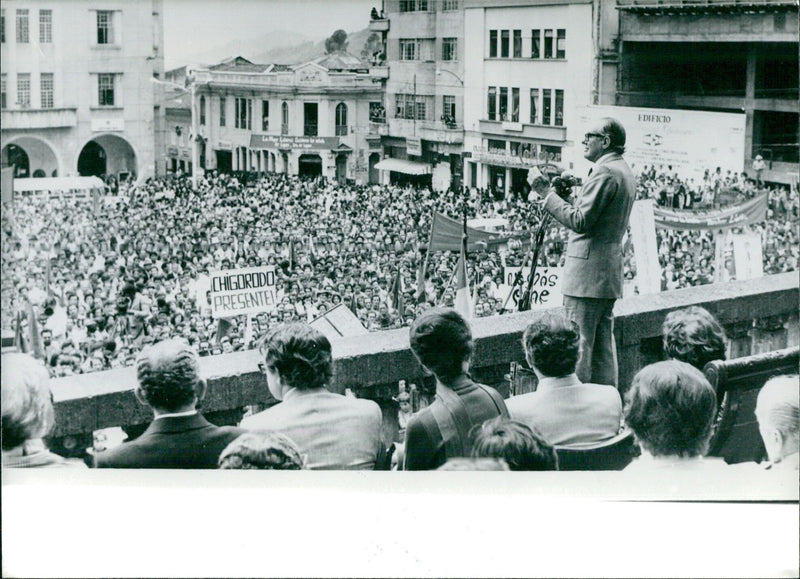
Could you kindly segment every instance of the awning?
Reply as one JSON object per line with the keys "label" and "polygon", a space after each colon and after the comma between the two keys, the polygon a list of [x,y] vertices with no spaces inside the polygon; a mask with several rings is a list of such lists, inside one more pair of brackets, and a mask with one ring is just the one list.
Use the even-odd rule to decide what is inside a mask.
{"label": "awning", "polygon": [[382,170],[394,171],[414,175],[423,175],[431,173],[431,164],[414,161],[390,158],[386,158],[376,164],[375,168]]}

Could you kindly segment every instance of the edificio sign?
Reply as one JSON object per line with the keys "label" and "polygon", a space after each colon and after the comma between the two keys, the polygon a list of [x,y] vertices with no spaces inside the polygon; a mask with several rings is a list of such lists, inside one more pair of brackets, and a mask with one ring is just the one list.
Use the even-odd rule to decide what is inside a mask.
{"label": "edificio sign", "polygon": [[274,309],[277,303],[276,279],[274,266],[262,266],[209,272],[211,308],[213,318],[226,318],[244,314],[268,312]]}
{"label": "edificio sign", "polygon": [[273,135],[251,134],[250,148],[255,149],[307,150],[324,150],[337,148],[340,141],[338,137],[295,136]]}

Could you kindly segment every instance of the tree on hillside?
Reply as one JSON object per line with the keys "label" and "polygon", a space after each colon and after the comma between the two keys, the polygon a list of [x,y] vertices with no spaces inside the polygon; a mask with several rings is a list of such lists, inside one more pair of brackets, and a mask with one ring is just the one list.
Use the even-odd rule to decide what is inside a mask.
{"label": "tree on hillside", "polygon": [[347,38],[347,34],[344,30],[340,29],[334,32],[330,37],[325,40],[325,48],[327,55],[336,52],[343,52],[347,50],[348,41]]}
{"label": "tree on hillside", "polygon": [[379,54],[384,50],[380,36],[376,33],[371,33],[367,39],[361,51],[360,55],[363,60],[370,62]]}

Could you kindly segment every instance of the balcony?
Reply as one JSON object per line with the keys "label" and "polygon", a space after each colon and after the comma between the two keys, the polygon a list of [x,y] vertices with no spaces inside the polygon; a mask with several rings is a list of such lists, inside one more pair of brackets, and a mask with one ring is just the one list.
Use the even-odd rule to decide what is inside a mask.
{"label": "balcony", "polygon": [[566,141],[567,128],[563,126],[540,125],[536,125],[525,123],[502,121],[496,121],[483,119],[479,121],[479,128],[482,133],[504,136],[512,136],[546,140],[557,142],[562,142]]}
{"label": "balcony", "polygon": [[3,110],[0,121],[4,130],[44,129],[74,127],[77,125],[77,108],[60,108],[58,109],[35,109]]}
{"label": "balcony", "polygon": [[368,26],[370,32],[383,33],[388,32],[390,28],[390,22],[388,18],[382,18],[378,17],[380,18],[371,19]]}
{"label": "balcony", "polygon": [[308,123],[304,125],[304,130],[303,135],[306,136],[318,136],[318,125],[316,124],[308,124]]}
{"label": "balcony", "polygon": [[386,65],[380,65],[376,66],[370,66],[369,70],[370,78],[374,81],[381,81],[385,80],[389,78],[389,67]]}
{"label": "balcony", "polygon": [[426,140],[434,141],[451,144],[456,144],[463,143],[463,124],[449,120],[445,121],[441,120],[439,121],[419,121],[418,124],[420,131],[419,135]]}

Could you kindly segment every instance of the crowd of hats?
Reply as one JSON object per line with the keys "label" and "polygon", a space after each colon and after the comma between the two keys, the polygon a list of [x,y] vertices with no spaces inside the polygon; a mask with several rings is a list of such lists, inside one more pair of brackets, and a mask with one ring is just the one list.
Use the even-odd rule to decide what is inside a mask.
{"label": "crowd of hats", "polygon": [[[98,208],[90,201],[65,198],[22,198],[2,214],[2,305],[0,319],[4,331],[13,331],[18,320],[27,325],[28,301],[32,302],[53,374],[85,372],[132,364],[143,346],[173,336],[184,336],[203,356],[251,348],[268,328],[284,321],[312,319],[344,302],[370,331],[407,326],[421,311],[433,305],[453,305],[456,252],[438,252],[429,256],[424,289],[416,290],[434,210],[459,218],[463,214],[507,219],[509,231],[534,231],[539,218],[536,206],[517,193],[499,201],[488,191],[471,188],[464,194],[434,193],[426,188],[346,184],[279,174],[230,176],[211,173],[194,189],[187,178],[151,179],[139,186],[122,184],[118,195],[106,198]],[[280,303],[272,312],[255,315],[249,324],[241,315],[220,333],[206,297],[198,289],[198,280],[212,270],[266,265],[275,265]],[[666,289],[713,281],[713,234],[693,235],[658,230]],[[504,266],[518,266],[530,258],[530,242],[524,237],[511,240],[506,250],[471,252],[467,271],[474,290],[476,316],[496,315],[501,309]],[[797,268],[797,237],[792,224],[797,218],[797,193],[777,190],[770,192],[773,219],[755,227],[765,239],[765,269],[769,273]],[[566,229],[554,224],[546,234],[541,256],[548,266],[562,265],[567,237]],[[670,179],[663,170],[645,169],[639,178],[639,195],[660,198],[660,188],[652,186]],[[625,274],[630,281],[635,275],[632,247],[626,247]],[[138,317],[132,311],[147,311]]]}

